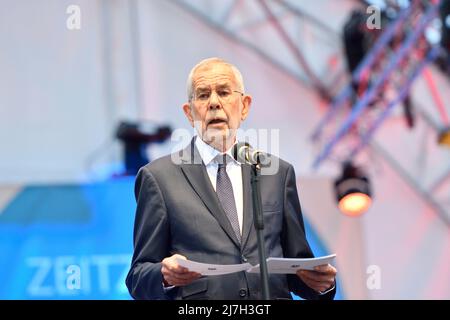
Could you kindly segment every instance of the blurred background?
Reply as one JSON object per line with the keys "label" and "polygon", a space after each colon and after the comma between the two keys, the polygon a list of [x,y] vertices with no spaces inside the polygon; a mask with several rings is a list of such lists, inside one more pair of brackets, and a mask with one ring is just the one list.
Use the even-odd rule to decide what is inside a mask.
{"label": "blurred background", "polygon": [[[134,175],[140,166],[180,147],[179,132],[194,134],[180,107],[186,100],[186,79],[191,68],[202,59],[217,56],[234,63],[243,74],[247,92],[253,96],[252,110],[243,128],[274,131],[277,136],[268,149],[294,165],[309,240],[316,255],[337,253],[338,299],[450,299],[450,1],[270,0],[0,0],[0,283],[0,299],[130,299],[124,281],[131,261],[134,212]],[[261,135],[251,142],[256,146],[265,144]]]}

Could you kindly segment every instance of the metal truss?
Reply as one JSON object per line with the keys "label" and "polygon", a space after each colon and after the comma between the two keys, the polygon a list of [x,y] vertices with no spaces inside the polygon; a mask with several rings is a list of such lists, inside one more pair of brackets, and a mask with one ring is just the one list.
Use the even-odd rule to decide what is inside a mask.
{"label": "metal truss", "polygon": [[[434,182],[424,181],[430,178],[425,177],[415,168],[410,165],[403,163],[401,157],[395,157],[396,150],[389,151],[372,140],[375,133],[385,121],[397,105],[406,99],[415,80],[420,77],[430,63],[436,59],[442,49],[438,46],[432,46],[425,39],[424,33],[428,25],[437,17],[440,1],[435,1],[427,7],[416,1],[412,5],[401,11],[397,19],[386,28],[372,49],[352,75],[352,81],[337,96],[331,104],[328,112],[320,122],[312,136],[312,140],[317,143],[323,142],[323,147],[316,158],[313,165],[316,169],[322,162],[331,157],[339,157],[346,160],[353,159],[368,145],[372,146],[414,189],[417,193],[431,205],[446,223],[450,225],[450,204],[445,195],[441,197],[438,191],[450,178],[450,164],[448,152],[434,152],[433,156],[440,160],[434,170],[442,172],[440,176],[434,178]],[[369,74],[373,81],[361,95],[357,97],[356,102],[352,103],[351,98],[355,83],[368,82],[363,76]],[[425,113],[418,112],[421,121],[437,135],[439,127],[431,123]],[[336,125],[337,114],[346,106],[351,106],[351,111]],[[392,40],[399,35],[404,39],[398,46],[391,48]],[[393,97],[383,97],[386,92],[393,92]],[[340,143],[345,143],[347,147],[343,148],[335,148]],[[346,141],[349,136],[353,137],[352,145]],[[415,159],[420,158],[420,153],[415,153]],[[395,141],[397,137],[392,137],[390,141]],[[450,188],[450,184],[447,184],[447,192]]]}
{"label": "metal truss", "polygon": [[[346,160],[354,158],[367,146],[386,160],[398,173],[428,204],[434,208],[446,223],[450,225],[450,204],[448,197],[450,186],[450,164],[448,160],[448,154],[434,147],[432,153],[427,146],[426,153],[440,160],[439,176],[430,175],[424,178],[424,171],[413,166],[396,150],[387,143],[381,146],[373,141],[374,134],[386,120],[396,106],[404,100],[415,80],[420,77],[428,64],[436,58],[439,49],[428,45],[424,40],[424,31],[437,14],[439,0],[425,6],[421,1],[413,1],[413,5],[401,11],[395,21],[389,24],[383,31],[375,44],[349,80],[346,76],[346,68],[342,48],[342,38],[340,34],[303,10],[299,1],[275,0],[171,0],[176,4],[222,34],[259,54],[269,62],[304,84],[312,86],[330,105],[328,111],[318,125],[312,136],[313,143],[322,148],[314,162],[314,167],[318,168],[323,161],[335,158]],[[436,133],[440,127],[416,105],[416,117],[424,131]],[[352,84],[370,76],[370,82],[353,104],[352,97]],[[395,46],[389,44],[403,32],[404,39]],[[420,159],[425,149],[417,148],[417,152],[412,155],[413,159]],[[403,134],[390,140],[406,139]],[[391,94],[380,98],[382,91]],[[306,41],[306,36],[315,40]]]}
{"label": "metal truss", "polygon": [[[222,0],[218,1],[202,0],[171,0],[200,19],[219,32],[245,46],[250,48],[269,62],[305,84],[312,85],[323,98],[329,101],[333,97],[337,81],[343,77],[345,70],[341,57],[341,40],[339,35],[332,29],[316,18],[303,11],[297,1],[277,0]],[[311,43],[311,36],[314,40],[314,47],[304,43]],[[342,63],[337,66],[336,61]]]}

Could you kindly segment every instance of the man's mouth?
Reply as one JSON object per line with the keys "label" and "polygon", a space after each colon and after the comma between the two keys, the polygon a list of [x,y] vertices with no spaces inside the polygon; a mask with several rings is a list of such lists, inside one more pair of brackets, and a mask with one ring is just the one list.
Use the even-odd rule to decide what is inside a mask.
{"label": "man's mouth", "polygon": [[208,125],[226,124],[227,123],[226,120],[222,119],[217,118],[219,119],[214,119],[208,122]]}

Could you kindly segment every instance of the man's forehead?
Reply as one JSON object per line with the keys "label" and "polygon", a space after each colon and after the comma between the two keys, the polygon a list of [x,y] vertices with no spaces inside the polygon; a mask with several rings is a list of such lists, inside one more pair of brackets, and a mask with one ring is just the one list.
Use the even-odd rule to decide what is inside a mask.
{"label": "man's forehead", "polygon": [[199,67],[195,72],[193,76],[193,81],[195,89],[196,88],[210,87],[211,85],[220,86],[228,86],[232,85],[236,83],[235,75],[231,67],[223,64],[215,64]]}

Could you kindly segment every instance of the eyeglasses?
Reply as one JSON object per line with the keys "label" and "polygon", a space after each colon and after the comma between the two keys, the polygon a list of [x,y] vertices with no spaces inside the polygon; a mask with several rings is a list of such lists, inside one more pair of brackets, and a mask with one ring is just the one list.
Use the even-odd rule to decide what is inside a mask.
{"label": "eyeglasses", "polygon": [[[222,88],[216,91],[216,92],[219,99],[223,103],[227,103],[231,102],[233,95],[233,93],[238,93],[242,96],[245,94],[237,90],[232,90],[228,88]],[[212,93],[212,91],[208,89],[209,90],[203,90],[199,91],[194,94],[193,99],[195,102],[202,103],[206,103],[210,100]]]}

